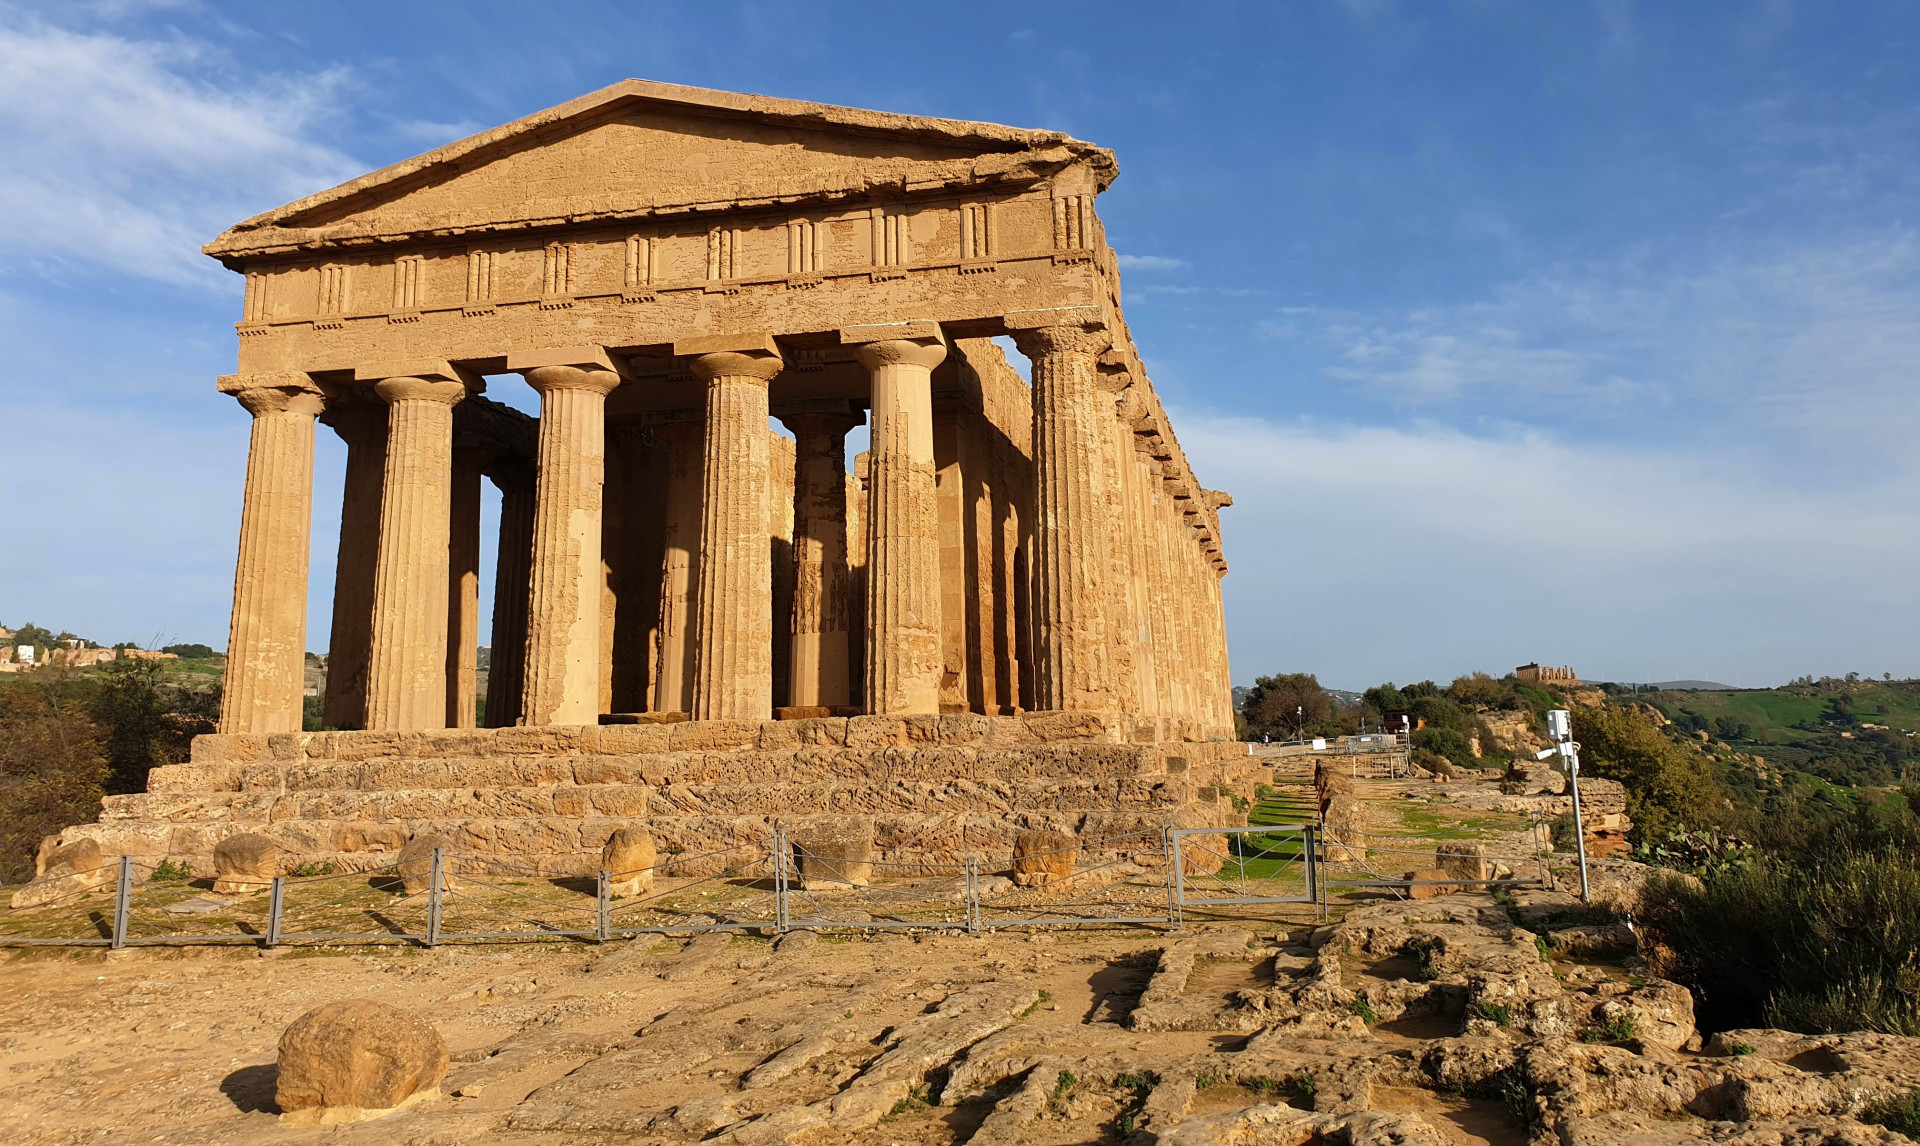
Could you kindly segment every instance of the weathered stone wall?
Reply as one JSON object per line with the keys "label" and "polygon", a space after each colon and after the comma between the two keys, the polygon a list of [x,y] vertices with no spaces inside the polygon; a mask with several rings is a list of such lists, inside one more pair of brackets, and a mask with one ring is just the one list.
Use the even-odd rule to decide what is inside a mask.
{"label": "weathered stone wall", "polygon": [[1176,821],[1185,827],[1238,823],[1228,793],[1245,797],[1268,772],[1237,743],[1167,741],[1156,724],[1108,714],[1038,713],[1014,717],[959,715],[833,718],[795,721],[705,721],[652,725],[566,726],[403,732],[334,732],[203,736],[195,739],[191,763],[154,769],[145,794],[108,797],[100,822],[69,829],[63,839],[96,839],[106,854],[131,854],[148,863],[168,857],[211,872],[213,848],[225,837],[251,831],[272,840],[294,861],[331,861],[353,870],[389,864],[408,838],[427,830],[448,835],[463,853],[567,870],[591,871],[608,836],[623,823],[643,822],[664,852],[699,853],[759,838],[796,814],[874,817],[880,859],[950,863],[970,852],[1006,852],[1022,828],[1070,830],[1091,841]]}

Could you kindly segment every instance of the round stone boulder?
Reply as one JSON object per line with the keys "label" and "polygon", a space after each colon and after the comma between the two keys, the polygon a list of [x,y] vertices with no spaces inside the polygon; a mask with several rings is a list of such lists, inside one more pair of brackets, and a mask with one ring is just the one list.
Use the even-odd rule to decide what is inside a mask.
{"label": "round stone boulder", "polygon": [[789,832],[800,888],[809,889],[866,886],[871,882],[876,831],[873,819],[866,817],[832,817],[796,825]]}
{"label": "round stone boulder", "polygon": [[353,999],[327,1004],[306,1012],[285,1031],[279,1042],[276,1099],[284,1120],[294,1124],[313,1125],[361,1121],[386,1115],[406,1104],[435,1096],[450,1062],[444,1042],[433,1026],[408,1011],[370,999]]}
{"label": "round stone boulder", "polygon": [[70,898],[115,881],[118,872],[103,855],[97,841],[85,837],[63,845],[55,835],[44,838],[36,855],[36,878],[12,894],[10,906],[16,909],[39,906]]}
{"label": "round stone boulder", "polygon": [[449,837],[436,833],[422,833],[415,836],[402,848],[397,859],[397,870],[405,892],[410,895],[427,892],[432,884],[433,851],[437,848],[442,849],[441,888],[442,892],[454,890],[455,884],[451,874],[453,845]]}
{"label": "round stone boulder", "polygon": [[632,897],[653,886],[657,855],[655,846],[649,831],[644,826],[626,825],[615,830],[606,841],[602,853],[601,868],[609,873],[609,895],[617,897]]}
{"label": "round stone boulder", "polygon": [[1065,832],[1040,829],[1022,830],[1015,837],[1012,869],[1014,883],[1021,887],[1037,887],[1068,878],[1074,873],[1079,847],[1077,837]]}
{"label": "round stone boulder", "polygon": [[213,855],[215,873],[214,892],[225,894],[247,894],[268,889],[279,873],[281,850],[274,841],[256,833],[243,833],[222,839],[215,847]]}

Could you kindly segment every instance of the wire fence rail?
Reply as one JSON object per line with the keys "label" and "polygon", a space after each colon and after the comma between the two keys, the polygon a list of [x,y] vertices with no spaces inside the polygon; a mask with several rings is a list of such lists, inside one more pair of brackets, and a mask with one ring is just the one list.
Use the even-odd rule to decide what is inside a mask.
{"label": "wire fence rail", "polygon": [[[640,869],[586,873],[433,849],[431,855],[364,870],[285,875],[218,893],[131,857],[61,878],[71,886],[0,914],[0,946],[105,947],[223,944],[282,945],[564,940],[602,942],[639,935],[749,930],[782,933],[798,929],[940,929],[976,933],[1002,928],[1114,925],[1179,927],[1188,919],[1243,918],[1271,908],[1300,905],[1324,920],[1337,899],[1413,897],[1421,886],[1551,885],[1545,827],[1536,823],[1530,856],[1496,856],[1450,841],[1369,835],[1364,846],[1332,838],[1316,823],[1187,828],[1169,825],[1075,843],[1058,851],[905,861],[820,849],[779,828],[704,852],[668,854]],[[1485,878],[1422,875],[1453,860],[1486,865]]]}

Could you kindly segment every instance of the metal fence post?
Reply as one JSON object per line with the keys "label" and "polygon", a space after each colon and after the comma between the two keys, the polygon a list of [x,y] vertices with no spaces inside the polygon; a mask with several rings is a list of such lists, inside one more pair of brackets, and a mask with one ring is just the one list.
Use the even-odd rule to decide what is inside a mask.
{"label": "metal fence post", "polygon": [[266,948],[271,949],[275,948],[279,941],[284,900],[284,876],[275,876],[271,884],[267,934],[265,941]]}
{"label": "metal fence post", "polygon": [[111,948],[115,950],[123,949],[126,943],[132,884],[133,861],[131,856],[122,855],[120,860],[111,943]]}
{"label": "metal fence post", "polygon": [[1183,856],[1179,828],[1168,828],[1170,843],[1170,859],[1174,891],[1172,928],[1177,931],[1183,927],[1183,909],[1185,898]]}
{"label": "metal fence post", "polygon": [[603,868],[597,875],[596,904],[596,940],[603,943],[610,940],[610,873]]}
{"label": "metal fence post", "polygon": [[436,846],[433,850],[431,860],[431,879],[429,891],[427,925],[424,939],[426,947],[436,946],[439,940],[443,862],[443,849]]}
{"label": "metal fence post", "polygon": [[789,930],[789,908],[787,882],[787,865],[789,858],[784,827],[775,827],[773,841],[773,852],[776,901],[776,930],[783,934]]}
{"label": "metal fence post", "polygon": [[980,929],[980,907],[978,891],[978,858],[970,855],[965,858],[965,889],[967,912],[967,929],[970,934],[977,934]]}

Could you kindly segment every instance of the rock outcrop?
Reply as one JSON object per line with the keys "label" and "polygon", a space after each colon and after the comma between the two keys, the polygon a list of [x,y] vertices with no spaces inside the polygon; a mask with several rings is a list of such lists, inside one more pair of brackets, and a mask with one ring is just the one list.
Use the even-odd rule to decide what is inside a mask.
{"label": "rock outcrop", "polygon": [[275,1099],[286,1121],[305,1125],[360,1121],[389,1114],[405,1104],[433,1096],[450,1063],[447,1049],[438,1032],[429,1024],[404,1010],[370,999],[354,999],[323,1005],[304,1014],[287,1029],[280,1041]]}

